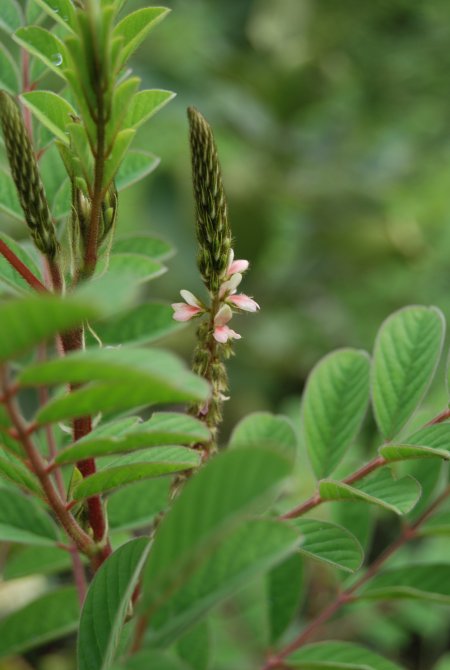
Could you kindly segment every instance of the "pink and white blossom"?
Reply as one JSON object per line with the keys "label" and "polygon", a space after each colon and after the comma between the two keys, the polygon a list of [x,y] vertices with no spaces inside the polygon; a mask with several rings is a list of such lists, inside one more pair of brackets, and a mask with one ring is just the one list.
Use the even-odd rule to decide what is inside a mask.
{"label": "pink and white blossom", "polygon": [[260,308],[259,304],[254,300],[248,296],[244,294],[233,294],[227,297],[227,301],[242,310],[250,312],[257,312]]}
{"label": "pink and white blossom", "polygon": [[227,294],[232,294],[236,292],[237,286],[241,283],[242,279],[242,274],[238,273],[235,273],[226,281],[221,284],[219,292],[219,297],[222,298]]}
{"label": "pink and white blossom", "polygon": [[205,308],[199,299],[190,292],[186,290],[181,290],[180,293],[185,302],[178,303],[174,303],[171,305],[174,311],[173,319],[180,322],[185,322],[206,311]]}
{"label": "pink and white blossom", "polygon": [[226,324],[232,319],[232,311],[229,305],[223,304],[217,313],[214,319],[214,329],[213,336],[216,341],[224,344],[230,339],[241,339],[241,335],[230,328]]}
{"label": "pink and white blossom", "polygon": [[249,261],[242,259],[234,260],[234,252],[231,248],[230,252],[228,265],[227,272],[227,277],[231,277],[233,275],[237,273],[242,273],[246,271],[249,266]]}

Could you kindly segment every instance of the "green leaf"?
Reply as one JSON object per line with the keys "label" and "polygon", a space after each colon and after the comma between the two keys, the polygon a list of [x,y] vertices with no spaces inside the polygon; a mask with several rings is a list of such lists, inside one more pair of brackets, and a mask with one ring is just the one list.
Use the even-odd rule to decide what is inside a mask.
{"label": "green leaf", "polygon": [[149,526],[157,516],[167,508],[169,501],[169,494],[171,482],[168,478],[160,478],[150,482],[146,481],[136,483],[109,496],[108,501],[108,519],[111,530],[132,530]]}
{"label": "green leaf", "polygon": [[61,25],[66,28],[75,29],[76,27],[76,16],[74,8],[70,0],[35,0],[38,5],[52,18]]}
{"label": "green leaf", "polygon": [[10,489],[0,488],[0,540],[5,541],[37,545],[54,545],[59,539],[57,528],[50,517],[45,513],[43,509],[30,498]]}
{"label": "green leaf", "polygon": [[177,645],[177,652],[179,656],[190,670],[207,670],[210,666],[211,639],[209,627],[206,621],[202,621],[179,639]]}
{"label": "green leaf", "polygon": [[425,427],[404,439],[404,444],[387,444],[382,446],[379,451],[382,456],[388,460],[394,461],[437,457],[446,460],[450,460],[450,424],[446,423],[442,423]]}
{"label": "green leaf", "polygon": [[[42,490],[36,477],[23,465],[20,462],[0,456],[0,477],[17,485],[21,488],[36,495],[41,496],[42,494]],[[0,439],[0,447],[1,445],[1,437]]]}
{"label": "green leaf", "polygon": [[137,254],[147,256],[155,260],[165,260],[173,255],[173,247],[164,240],[153,236],[141,234],[127,237],[123,237],[115,240],[113,248],[113,253],[126,254]]}
{"label": "green leaf", "polygon": [[23,102],[43,125],[49,129],[56,137],[66,145],[70,144],[66,128],[69,123],[73,122],[73,118],[76,114],[74,108],[64,99],[55,93],[48,91],[33,91],[22,94],[21,98]]}
{"label": "green leaf", "polygon": [[191,416],[185,414],[165,412],[167,413],[156,413],[147,421],[138,425],[134,425],[119,435],[115,434],[110,436],[90,434],[59,453],[55,461],[60,464],[73,463],[91,457],[96,458],[104,455],[121,453],[163,445],[192,445],[199,442],[208,442],[211,437],[210,433],[205,424]]}
{"label": "green leaf", "polygon": [[271,519],[243,520],[240,525],[228,534],[219,545],[210,548],[206,555],[198,556],[196,561],[181,578],[178,572],[178,583],[174,586],[166,604],[161,604],[151,616],[148,639],[156,643],[167,644],[206,615],[209,610],[224,600],[237,590],[248,584],[251,579],[268,571],[294,551],[300,541],[299,535],[293,527],[283,522]]}
{"label": "green leaf", "polygon": [[71,211],[71,183],[69,179],[65,179],[58,190],[55,194],[51,207],[51,211],[54,219],[58,221],[67,217],[68,217]]}
{"label": "green leaf", "polygon": [[305,556],[330,565],[350,573],[354,572],[361,567],[364,556],[362,548],[357,539],[348,531],[342,527],[329,522],[306,519],[296,519],[293,523],[303,536],[303,540],[299,552]]}
{"label": "green leaf", "polygon": [[189,670],[182,661],[157,650],[152,649],[150,650],[145,650],[130,657],[122,664],[114,666],[113,670],[148,670],[151,668],[157,670]]}
{"label": "green leaf", "polygon": [[140,181],[156,169],[160,162],[160,158],[151,153],[142,151],[130,150],[126,155],[116,175],[115,181],[117,189],[119,192],[127,188]]}
{"label": "green leaf", "polygon": [[155,302],[139,305],[105,322],[100,322],[95,325],[95,332],[104,345],[139,344],[146,344],[154,342],[165,336],[181,329],[183,325],[173,319],[173,310],[170,305]]}
{"label": "green leaf", "polygon": [[374,577],[370,582],[359,594],[359,598],[382,599],[404,598],[411,599],[422,599],[441,603],[450,604],[450,563],[437,563],[435,564],[415,564],[389,569]]}
{"label": "green leaf", "polygon": [[21,653],[71,634],[77,629],[79,613],[78,597],[75,587],[66,587],[46,594],[13,613],[0,621],[0,657],[7,656]]}
{"label": "green leaf", "polygon": [[[5,283],[11,288],[21,293],[35,293],[34,289],[30,286],[6,259],[0,253],[0,281]],[[0,232],[0,240],[6,244],[9,248],[31,271],[36,277],[41,278],[41,274],[34,262],[22,246],[2,232]]]}
{"label": "green leaf", "polygon": [[318,479],[330,475],[339,463],[360,429],[369,401],[369,377],[370,361],[367,352],[351,349],[342,349],[330,354],[320,361],[310,374],[304,394],[302,406],[302,423],[304,439],[313,469]]}
{"label": "green leaf", "polygon": [[399,666],[371,651],[361,646],[348,642],[328,641],[315,644],[308,645],[290,655],[287,660],[288,667],[301,670],[402,670]]}
{"label": "green leaf", "polygon": [[216,548],[218,543],[239,521],[246,514],[264,501],[273,498],[290,469],[289,463],[283,458],[269,450],[254,448],[242,449],[222,453],[215,457],[188,482],[159,526],[145,571],[144,578],[143,606],[152,613],[160,607],[172,593],[173,589],[181,586],[180,575],[187,575],[188,567],[196,564]]}
{"label": "green leaf", "polygon": [[46,295],[37,295],[18,300],[13,300],[0,305],[0,323],[8,325],[0,329],[0,362],[6,361],[60,332],[71,329],[96,316],[96,311],[94,305],[72,297],[63,299],[58,297]]}
{"label": "green leaf", "polygon": [[267,576],[267,600],[270,631],[270,640],[273,645],[278,640],[288,627],[294,618],[299,608],[302,596],[303,574],[303,561],[301,556],[297,552],[286,559],[270,571]]}
{"label": "green leaf", "polygon": [[174,98],[176,94],[170,91],[153,89],[151,90],[142,90],[135,94],[132,100],[124,121],[124,127],[129,128],[138,128],[160,110]]}
{"label": "green leaf", "polygon": [[9,173],[0,168],[0,209],[7,213],[10,216],[22,222],[24,221],[24,215],[19,202],[15,185]]}
{"label": "green leaf", "polygon": [[234,429],[230,438],[229,448],[234,448],[244,446],[263,446],[279,452],[291,460],[295,459],[298,444],[298,440],[293,425],[287,417],[263,412],[256,412],[249,415],[240,421]]}
{"label": "green leaf", "polygon": [[424,524],[420,526],[420,535],[425,536],[450,536],[450,511],[446,511],[441,513],[435,514],[428,519]]}
{"label": "green leaf", "polygon": [[[0,45],[0,88],[4,89],[13,95],[17,95],[21,86],[19,71],[15,62],[8,50],[2,45]],[[0,26],[1,24],[1,10],[0,8]]]}
{"label": "green leaf", "polygon": [[0,4],[0,28],[9,33],[16,31],[22,25],[24,20],[22,11],[19,4],[16,0],[3,0]]}
{"label": "green leaf", "polygon": [[372,375],[372,394],[375,417],[379,428],[386,440],[390,440],[398,434],[422,401],[434,376],[442,350],[445,328],[445,321],[441,312],[436,307],[411,306],[396,312],[387,319],[381,327],[376,339]]}
{"label": "green leaf", "polygon": [[28,367],[20,377],[24,384],[83,383],[92,380],[102,383],[93,383],[74,392],[67,396],[53,399],[38,412],[37,419],[40,423],[52,422],[99,412],[130,409],[140,406],[146,406],[157,403],[200,401],[208,398],[209,386],[204,380],[190,372],[178,358],[162,350],[138,349],[122,349],[87,350],[69,355],[62,359],[57,359]]}
{"label": "green leaf", "polygon": [[106,267],[117,275],[125,273],[133,277],[134,281],[139,284],[149,281],[158,277],[165,273],[167,269],[164,265],[148,257],[134,253],[113,253],[102,262],[99,263],[97,272],[100,274],[104,273]]}
{"label": "green leaf", "polygon": [[114,467],[108,467],[93,474],[84,479],[74,488],[72,495],[75,500],[79,500],[120,487],[133,482],[165,475],[172,474],[197,467],[201,464],[201,455],[199,451],[182,447],[156,447],[141,453],[133,454],[133,463],[130,457],[118,459],[118,464],[128,460],[128,464],[118,465]]}
{"label": "green leaf", "polygon": [[13,36],[14,40],[21,46],[38,58],[49,68],[59,76],[65,79],[64,70],[68,65],[69,58],[65,44],[51,32],[38,26],[21,27]]}
{"label": "green leaf", "polygon": [[111,667],[132,596],[149,549],[149,538],[138,538],[123,545],[106,560],[97,572],[90,586],[81,614],[77,648],[78,660],[78,670],[107,670]]}
{"label": "green leaf", "polygon": [[23,547],[9,556],[5,567],[3,571],[3,576],[5,580],[11,580],[37,574],[42,575],[46,575],[53,574],[64,571],[70,571],[72,563],[69,551],[56,547],[44,546],[40,547],[34,546],[29,547]]}
{"label": "green leaf", "polygon": [[121,68],[145,38],[149,31],[159,23],[169,13],[169,9],[162,7],[150,7],[138,10],[126,16],[114,29],[113,38],[124,39],[120,52],[117,69]]}
{"label": "green leaf", "polygon": [[126,129],[119,132],[116,136],[113,149],[111,153],[105,161],[105,164],[103,180],[103,188],[106,189],[110,184],[114,178],[125,156],[134,137],[136,131],[131,129]]}
{"label": "green leaf", "polygon": [[339,481],[323,480],[319,483],[320,496],[325,500],[358,500],[377,505],[399,514],[406,514],[413,508],[420,496],[420,485],[411,477],[404,477],[397,480],[392,478],[390,471],[386,468],[365,478],[351,486]]}

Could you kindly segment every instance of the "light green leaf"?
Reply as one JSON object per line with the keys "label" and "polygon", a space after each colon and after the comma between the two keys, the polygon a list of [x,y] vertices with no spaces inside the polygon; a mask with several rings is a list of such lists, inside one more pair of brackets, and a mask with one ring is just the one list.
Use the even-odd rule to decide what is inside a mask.
{"label": "light green leaf", "polygon": [[351,349],[342,349],[330,354],[320,361],[310,374],[306,387],[302,404],[302,424],[304,439],[313,468],[318,479],[330,475],[339,463],[359,430],[369,402],[369,377],[370,361],[367,352]]}
{"label": "light green leaf", "polygon": [[164,274],[167,270],[165,266],[151,258],[135,253],[114,253],[98,265],[98,274],[105,273],[106,266],[109,270],[117,274],[125,273],[133,277],[135,282],[139,284],[152,280]]}
{"label": "light green leaf", "polygon": [[74,487],[72,495],[75,500],[79,500],[123,486],[130,483],[156,477],[172,474],[197,467],[201,464],[201,455],[199,451],[182,447],[156,447],[141,453],[133,454],[133,463],[129,455],[118,460],[117,463],[129,462],[126,464],[108,467],[84,479]]}
{"label": "light green leaf", "polygon": [[248,584],[250,580],[266,572],[286,558],[299,544],[300,538],[296,530],[288,524],[272,519],[242,520],[239,527],[232,530],[219,544],[197,558],[180,580],[180,573],[166,604],[161,604],[151,617],[148,639],[155,643],[168,644],[195,623],[203,618],[209,610],[227,598],[234,592]]}
{"label": "light green leaf", "polygon": [[399,666],[371,651],[361,646],[348,642],[328,641],[306,646],[290,655],[287,660],[288,667],[301,670],[402,670]]}
{"label": "light green leaf", "polygon": [[67,217],[68,217],[71,212],[71,184],[69,179],[65,179],[58,190],[55,194],[51,207],[51,211],[54,219],[58,221]]}
{"label": "light green leaf", "polygon": [[199,442],[208,442],[211,438],[210,433],[204,423],[186,414],[166,412],[168,413],[155,413],[148,421],[131,427],[119,435],[115,434],[110,436],[90,434],[59,453],[55,461],[60,464],[73,463],[91,457],[97,458],[104,455],[121,453],[163,445],[192,445]]}
{"label": "light green leaf", "polygon": [[0,328],[0,361],[6,361],[32,347],[62,331],[68,330],[82,324],[84,320],[94,318],[97,312],[93,304],[86,301],[82,301],[72,297],[63,299],[55,296],[38,295],[18,300],[12,300],[0,305],[0,323],[8,324],[8,328]]}
{"label": "light green leaf", "polygon": [[10,216],[22,222],[24,221],[24,215],[19,202],[15,185],[9,173],[0,168],[0,209],[2,210]]}
{"label": "light green leaf", "polygon": [[[35,293],[35,290],[31,287],[5,258],[0,253],[0,281],[6,284],[11,288],[21,293]],[[0,232],[0,240],[5,243],[8,247],[31,271],[35,276],[41,279],[41,274],[34,262],[22,246],[2,232]]]}
{"label": "light green leaf", "polygon": [[126,16],[114,29],[113,38],[123,39],[123,43],[121,48],[117,66],[117,70],[121,68],[145,38],[149,31],[159,23],[169,13],[169,9],[162,7],[150,7],[138,10]]}
{"label": "light green leaf", "polygon": [[290,470],[290,466],[286,459],[266,449],[244,448],[221,453],[212,460],[187,483],[159,527],[145,571],[144,580],[143,606],[153,613],[170,597],[174,588],[181,588],[179,576],[185,574],[189,567],[195,565],[217,547],[218,542],[251,510],[260,505],[261,501],[273,499]]}
{"label": "light green leaf", "polygon": [[67,125],[73,121],[73,117],[76,113],[73,107],[64,99],[55,93],[48,91],[32,91],[27,93],[22,94],[21,98],[23,102],[43,125],[47,127],[57,138],[65,144],[69,145],[69,137],[66,131]]}
{"label": "light green leaf", "polygon": [[298,444],[298,440],[293,425],[287,417],[263,412],[256,412],[249,415],[240,421],[234,429],[230,438],[229,448],[234,448],[242,446],[263,446],[279,452],[291,460],[295,459]]}
{"label": "light green leaf", "polygon": [[159,303],[147,303],[138,306],[105,322],[100,322],[95,325],[95,332],[104,345],[136,344],[147,344],[158,340],[163,337],[179,330],[184,326],[173,319],[173,310],[170,305]]}
{"label": "light green leaf", "polygon": [[267,601],[271,643],[274,644],[281,636],[292,622],[299,608],[302,597],[303,573],[303,561],[301,556],[297,552],[287,558],[282,562],[271,570],[267,575]]}
{"label": "light green leaf", "polygon": [[189,670],[181,660],[157,650],[152,649],[150,650],[145,650],[130,657],[122,664],[118,665],[114,665],[113,670],[148,670],[151,668],[157,670]]}
{"label": "light green leaf", "polygon": [[141,234],[127,237],[123,237],[115,240],[113,248],[114,253],[126,253],[137,254],[147,256],[155,260],[164,260],[173,255],[173,247],[164,240],[153,236]]}
{"label": "light green leaf", "polygon": [[390,440],[398,434],[424,398],[435,373],[441,353],[445,329],[445,321],[441,312],[435,307],[412,306],[403,309],[390,316],[381,327],[376,339],[372,372],[372,394],[375,417],[380,430],[386,440]]}
{"label": "light green leaf", "polygon": [[38,26],[21,27],[13,36],[17,43],[39,59],[49,68],[61,78],[65,79],[64,70],[68,65],[69,58],[65,44],[51,32]]}
{"label": "light green leaf", "polygon": [[0,488],[0,540],[5,541],[37,545],[54,545],[59,539],[57,528],[50,517],[46,514],[42,508],[30,498],[10,489]]}
{"label": "light green leaf", "polygon": [[[17,95],[21,87],[19,71],[15,62],[8,50],[2,45],[0,45],[0,88],[4,89],[13,95]],[[0,9],[0,26],[1,24],[1,13],[2,9]]]}
{"label": "light green leaf", "polygon": [[105,162],[103,181],[103,188],[106,189],[110,184],[116,175],[134,137],[136,131],[130,129],[126,129],[119,132],[116,136],[113,149],[111,153],[107,158]]}
{"label": "light green leaf", "polygon": [[2,0],[0,4],[0,28],[4,30],[8,33],[11,33],[18,29],[22,25],[24,20],[22,11],[19,4],[16,0]]}
{"label": "light green leaf", "polygon": [[76,25],[76,17],[74,8],[71,0],[35,0],[38,5],[52,18],[61,25],[66,28],[75,29]]}
{"label": "light green leaf", "polygon": [[177,652],[179,656],[184,662],[189,670],[208,670],[210,666],[211,646],[211,639],[209,627],[207,621],[202,621],[179,639],[177,645]]}
{"label": "light green leaf", "polygon": [[0,657],[19,654],[70,634],[76,630],[78,625],[79,610],[78,597],[75,587],[66,587],[46,594],[0,621]]}
{"label": "light green leaf", "polygon": [[124,123],[124,127],[129,128],[138,128],[148,120],[174,98],[176,94],[170,91],[153,89],[151,90],[142,90],[135,94],[126,115]]}
{"label": "light green leaf", "polygon": [[24,384],[45,384],[98,381],[66,396],[52,400],[39,411],[37,419],[42,423],[103,411],[125,409],[157,403],[195,401],[205,400],[209,392],[209,386],[204,380],[190,372],[180,360],[171,354],[162,350],[140,349],[100,349],[86,350],[69,355],[64,358],[30,366],[22,373],[21,380]]}
{"label": "light green leaf", "polygon": [[390,443],[380,447],[379,452],[386,460],[391,462],[427,458],[441,458],[444,460],[450,460],[450,443],[449,446],[449,450],[435,449],[425,446],[415,446],[407,444],[396,444]]}
{"label": "light green leaf", "polygon": [[90,586],[81,614],[77,648],[78,662],[78,670],[107,670],[111,667],[132,596],[149,549],[149,538],[138,538],[123,545],[106,560],[97,572]]}
{"label": "light green leaf", "polygon": [[[36,477],[23,465],[18,461],[6,458],[0,455],[0,477],[17,485],[21,488],[38,496],[42,496],[42,490]],[[2,439],[0,436],[0,447]]]}
{"label": "light green leaf", "polygon": [[146,481],[136,483],[109,496],[108,501],[108,519],[111,530],[132,530],[149,526],[157,516],[167,508],[169,501],[169,492],[171,483],[169,478],[159,478],[150,482]]}
{"label": "light green leaf", "polygon": [[127,188],[140,181],[156,169],[160,162],[160,158],[148,152],[134,150],[130,150],[126,155],[116,175],[115,181],[117,189],[119,192]]}
{"label": "light green leaf", "polygon": [[420,485],[411,477],[404,477],[397,480],[393,479],[388,469],[386,468],[365,478],[351,486],[338,481],[326,480],[319,481],[319,490],[321,497],[325,500],[358,500],[377,505],[399,514],[406,514],[412,509],[418,500],[421,492]]}
{"label": "light green leaf", "polygon": [[17,551],[8,556],[7,562],[3,572],[3,576],[5,580],[11,580],[37,574],[42,575],[47,575],[70,570],[72,564],[69,552],[58,547],[42,546],[43,547],[32,546],[28,547],[22,547]]}
{"label": "light green leaf", "polygon": [[446,460],[450,460],[450,423],[442,423],[425,427],[404,439],[404,444],[393,444],[389,443],[382,446],[379,451],[382,456],[388,460],[405,460],[437,457]]}
{"label": "light green leaf", "polygon": [[364,556],[362,548],[357,539],[348,531],[342,527],[329,522],[306,519],[297,519],[292,522],[304,537],[299,550],[301,554],[318,561],[323,562],[350,573],[354,572],[361,567]]}
{"label": "light green leaf", "polygon": [[370,582],[359,594],[359,598],[382,599],[404,598],[417,599],[423,599],[441,603],[450,604],[450,563],[438,563],[436,564],[424,564],[410,565],[389,569],[373,578]]}

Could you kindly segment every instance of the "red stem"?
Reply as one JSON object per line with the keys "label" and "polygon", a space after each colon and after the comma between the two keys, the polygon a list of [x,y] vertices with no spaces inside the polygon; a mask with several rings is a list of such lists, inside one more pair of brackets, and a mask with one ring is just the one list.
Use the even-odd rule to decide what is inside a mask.
{"label": "red stem", "polygon": [[45,293],[49,291],[47,289],[44,285],[29,269],[16,255],[6,244],[3,240],[0,240],[0,253],[8,262],[22,277],[29,285],[37,291]]}

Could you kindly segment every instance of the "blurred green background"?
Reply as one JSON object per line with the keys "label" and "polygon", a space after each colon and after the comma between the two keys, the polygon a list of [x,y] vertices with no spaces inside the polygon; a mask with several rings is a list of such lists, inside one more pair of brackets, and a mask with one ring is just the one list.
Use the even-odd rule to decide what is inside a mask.
{"label": "blurred green background", "polygon": [[[235,317],[232,327],[244,335],[230,364],[231,399],[226,406],[224,437],[244,414],[257,410],[284,411],[298,416],[299,400],[308,371],[327,351],[344,345],[371,349],[380,322],[397,308],[410,303],[436,304],[450,318],[450,4],[448,0],[227,0],[167,0],[174,12],[153,32],[134,58],[134,70],[143,80],[143,87],[167,88],[177,92],[177,98],[137,134],[136,146],[161,156],[161,167],[140,185],[122,193],[118,233],[141,231],[159,234],[172,242],[179,252],[169,263],[170,272],[148,285],[148,297],[176,301],[181,287],[203,295],[195,263],[196,251],[186,107],[195,104],[213,126],[222,163],[237,256],[252,263],[241,289],[262,304],[260,314]],[[329,629],[338,639],[355,635],[414,670],[429,670],[448,643],[448,610],[406,602],[399,605],[361,611],[356,607]],[[247,670],[254,667],[238,643],[244,621],[244,638],[258,648],[258,615],[251,592],[236,600],[228,628],[218,624],[216,632],[222,650],[221,663],[213,670]],[[313,575],[313,589],[306,608],[309,615],[319,612],[334,586],[329,574],[318,569]],[[195,341],[194,325],[163,342],[189,360]],[[39,670],[71,669],[72,658],[57,651],[39,659]],[[383,518],[375,538],[375,551],[398,531],[397,521]],[[448,559],[448,538],[427,547],[425,557]],[[438,411],[445,402],[442,370],[435,402]],[[375,445],[373,425],[368,420],[362,443]],[[129,0],[129,10],[148,5],[147,1]],[[301,484],[309,493],[311,482],[307,474]],[[6,228],[20,235],[19,226]]]}

